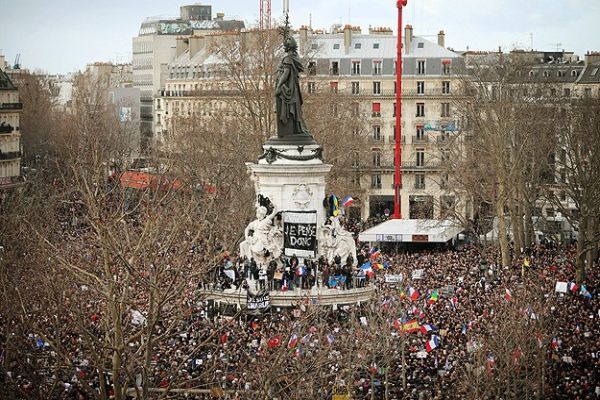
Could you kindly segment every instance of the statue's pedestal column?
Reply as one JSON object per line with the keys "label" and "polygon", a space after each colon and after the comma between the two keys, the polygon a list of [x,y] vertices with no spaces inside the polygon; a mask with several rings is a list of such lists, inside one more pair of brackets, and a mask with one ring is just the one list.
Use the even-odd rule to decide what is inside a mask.
{"label": "statue's pedestal column", "polygon": [[325,179],[332,166],[323,162],[321,155],[322,149],[317,145],[273,145],[265,144],[264,153],[257,163],[246,163],[247,167],[255,186],[256,194],[269,198],[278,211],[288,211],[317,212],[317,232],[319,232],[325,221],[325,209],[323,205],[326,185]]}

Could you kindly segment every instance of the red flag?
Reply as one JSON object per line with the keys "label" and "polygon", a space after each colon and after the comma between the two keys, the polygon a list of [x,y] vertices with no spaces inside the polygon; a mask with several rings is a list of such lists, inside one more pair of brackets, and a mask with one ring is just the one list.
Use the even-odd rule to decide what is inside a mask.
{"label": "red flag", "polygon": [[267,343],[268,348],[273,348],[277,347],[281,345],[281,337],[280,335],[276,335],[276,336],[270,339]]}

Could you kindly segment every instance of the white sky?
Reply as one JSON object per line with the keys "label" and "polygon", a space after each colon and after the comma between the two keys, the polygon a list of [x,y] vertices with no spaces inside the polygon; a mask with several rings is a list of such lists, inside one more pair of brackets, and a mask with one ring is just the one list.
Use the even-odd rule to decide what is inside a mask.
{"label": "white sky", "polygon": [[[11,63],[20,52],[22,67],[39,69],[53,73],[65,73],[84,68],[86,64],[97,61],[127,62],[131,60],[131,38],[136,35],[143,18],[150,16],[175,16],[179,14],[179,6],[196,1],[134,0],[0,0],[0,49]],[[505,50],[515,47],[530,48],[533,33],[533,48],[541,50],[563,49],[574,51],[581,56],[588,50],[600,51],[600,0],[408,0],[403,22],[413,24],[415,35],[432,36],[442,29],[446,32],[446,45],[455,49],[492,50],[502,46]],[[307,25],[312,14],[312,27],[329,29],[334,23],[360,25],[365,33],[369,26],[389,26],[395,30],[397,22],[396,0],[290,0],[290,18],[293,26]],[[245,19],[247,25],[256,23],[259,12],[259,0],[204,0],[203,4],[213,4],[213,15],[223,11],[227,18]],[[274,18],[281,16],[283,0],[272,0],[272,14]]]}

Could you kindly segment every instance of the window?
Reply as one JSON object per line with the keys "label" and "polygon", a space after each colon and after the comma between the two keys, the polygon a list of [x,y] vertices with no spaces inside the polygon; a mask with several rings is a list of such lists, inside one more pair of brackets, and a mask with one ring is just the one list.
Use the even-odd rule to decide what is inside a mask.
{"label": "window", "polygon": [[449,174],[445,173],[440,176],[440,183],[439,185],[441,189],[447,188],[448,186],[449,178]]}
{"label": "window", "polygon": [[377,102],[378,103],[372,103],[372,116],[375,117],[380,117],[381,115],[381,104]]}
{"label": "window", "polygon": [[314,82],[308,82],[307,86],[307,90],[309,94],[312,94],[316,92],[316,83]]}
{"label": "window", "polygon": [[441,103],[441,117],[450,117],[450,103]]}
{"label": "window", "polygon": [[415,174],[415,189],[425,189],[425,175],[423,174]]}
{"label": "window", "polygon": [[425,166],[425,153],[424,149],[416,149],[416,165],[417,167],[421,167]]}
{"label": "window", "polygon": [[360,108],[359,103],[353,103],[351,106],[351,114],[353,117],[357,117],[359,116],[359,112]]}
{"label": "window", "polygon": [[418,42],[417,47],[420,48],[424,48],[424,42]]}
{"label": "window", "polygon": [[317,69],[316,62],[314,61],[312,61],[308,63],[307,71],[308,75],[316,75]]}
{"label": "window", "polygon": [[373,151],[372,154],[372,162],[374,167],[381,167],[381,152],[379,151]]}
{"label": "window", "polygon": [[558,71],[557,72],[557,76],[559,77],[563,77],[564,75],[564,71],[560,70]]}
{"label": "window", "polygon": [[417,74],[421,75],[424,74],[425,74],[425,60],[418,60],[417,63]]}
{"label": "window", "polygon": [[425,104],[423,103],[416,103],[416,117],[424,117],[425,115]]}
{"label": "window", "polygon": [[340,49],[340,45],[339,43],[335,43],[333,46],[334,51],[335,50]]}
{"label": "window", "polygon": [[424,94],[425,90],[425,82],[423,81],[417,81],[417,94]]}
{"label": "window", "polygon": [[373,84],[373,94],[376,95],[380,95],[381,93],[381,82],[377,81],[374,81]]}
{"label": "window", "polygon": [[445,195],[441,196],[440,197],[440,217],[443,218],[450,216],[454,214],[456,204],[456,200],[455,196]]}
{"label": "window", "polygon": [[379,49],[380,44],[378,43],[374,43],[373,45],[373,49]]}
{"label": "window", "polygon": [[592,96],[592,89],[590,88],[585,88],[584,91],[584,95],[587,99],[588,98]]}
{"label": "window", "polygon": [[442,94],[450,94],[450,81],[442,81]]}
{"label": "window", "polygon": [[550,95],[552,96],[556,96],[556,90],[555,88],[551,88],[550,91]]}
{"label": "window", "polygon": [[535,73],[532,69],[530,72],[529,70],[529,77],[534,77]]}
{"label": "window", "polygon": [[548,72],[547,70],[543,72],[543,76],[546,77],[550,76],[549,75],[549,70]]}
{"label": "window", "polygon": [[564,96],[566,97],[570,97],[571,95],[571,93],[570,88],[565,88],[563,94],[564,92]]}
{"label": "window", "polygon": [[372,175],[371,176],[371,187],[374,188],[381,188],[381,175],[379,174],[374,174]]}
{"label": "window", "polygon": [[578,75],[578,71],[576,70],[572,70],[571,72],[571,76],[573,77],[577,77]]}
{"label": "window", "polygon": [[355,152],[354,155],[353,159],[352,164],[353,167],[356,168],[360,167],[360,156],[358,152]]}
{"label": "window", "polygon": [[441,162],[448,162],[450,159],[450,153],[448,149],[444,149],[440,151],[440,158]]}
{"label": "window", "polygon": [[352,75],[360,75],[360,61],[353,61],[352,64]]}
{"label": "window", "polygon": [[451,61],[449,60],[443,60],[442,63],[442,74],[445,75],[450,75],[450,71]]}
{"label": "window", "polygon": [[334,82],[330,82],[330,89],[331,93],[338,93],[338,82],[336,81],[332,81]]}
{"label": "window", "polygon": [[329,105],[331,106],[330,107],[331,115],[336,116],[338,115],[338,105],[337,103],[333,103]]}
{"label": "window", "polygon": [[393,104],[393,117],[396,117],[397,113],[396,107],[397,103],[395,101]]}
{"label": "window", "polygon": [[333,75],[339,75],[339,62],[337,61],[332,61],[331,63],[330,74]]}
{"label": "window", "polygon": [[374,140],[379,141],[381,140],[381,126],[379,125],[374,125],[372,126],[373,138]]}
{"label": "window", "polygon": [[354,48],[357,49],[361,49],[361,43],[355,43],[355,44]]}
{"label": "window", "polygon": [[382,73],[382,61],[374,61],[373,64],[373,75],[381,75]]}
{"label": "window", "polygon": [[426,141],[425,134],[424,125],[417,125],[416,128],[416,133],[415,138],[414,138],[416,143],[422,143]]}
{"label": "window", "polygon": [[360,83],[355,81],[356,82],[352,82],[351,85],[352,94],[355,95],[361,94],[360,93]]}

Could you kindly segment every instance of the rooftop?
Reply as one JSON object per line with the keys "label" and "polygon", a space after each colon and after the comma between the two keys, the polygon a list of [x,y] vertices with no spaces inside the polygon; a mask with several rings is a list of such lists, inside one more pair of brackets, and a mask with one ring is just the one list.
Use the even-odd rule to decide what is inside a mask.
{"label": "rooftop", "polygon": [[0,90],[16,90],[16,88],[6,73],[1,69],[0,70]]}

